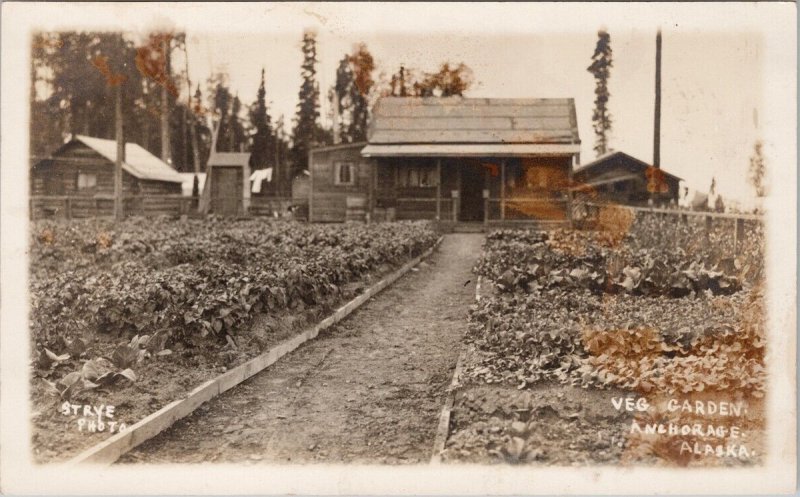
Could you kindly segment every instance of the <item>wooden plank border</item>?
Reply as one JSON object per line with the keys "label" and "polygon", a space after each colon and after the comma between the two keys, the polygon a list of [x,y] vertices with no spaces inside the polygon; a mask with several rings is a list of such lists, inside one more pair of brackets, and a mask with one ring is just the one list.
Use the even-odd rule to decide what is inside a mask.
{"label": "wooden plank border", "polygon": [[[459,385],[461,373],[466,354],[463,350],[459,355],[448,390],[447,396],[440,415],[431,458],[430,463],[435,465],[441,463],[441,455],[444,450],[446,442],[449,436],[450,423],[452,410],[454,404],[455,392]],[[481,301],[481,293],[482,279],[480,274],[477,279],[475,290],[475,301]]]}
{"label": "wooden plank border", "polygon": [[454,403],[455,391],[457,389],[462,367],[464,362],[465,352],[462,351],[459,356],[448,391],[440,416],[434,443],[430,464],[441,464],[441,455],[444,450],[446,442],[449,436],[451,414]]}
{"label": "wooden plank border", "polygon": [[337,309],[334,313],[310,328],[223,374],[196,387],[185,398],[176,400],[132,425],[125,432],[118,433],[75,456],[66,464],[73,465],[88,463],[110,465],[127,452],[165,430],[177,421],[190,414],[202,404],[241,383],[270,366],[308,341],[318,336],[320,332],[341,321],[355,310],[408,272],[423,260],[431,255],[441,244],[443,237],[439,237],[433,246],[369,288],[363,293]]}

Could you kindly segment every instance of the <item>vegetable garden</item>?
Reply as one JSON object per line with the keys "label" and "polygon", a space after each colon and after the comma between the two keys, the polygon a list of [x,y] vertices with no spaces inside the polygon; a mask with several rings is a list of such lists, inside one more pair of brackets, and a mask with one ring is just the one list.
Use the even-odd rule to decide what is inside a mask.
{"label": "vegetable garden", "polygon": [[[106,437],[123,423],[134,423],[208,379],[256,355],[321,318],[328,310],[357,294],[371,282],[433,245],[438,236],[429,224],[405,222],[364,225],[352,224],[323,226],[253,220],[234,221],[218,219],[190,221],[130,219],[118,225],[108,221],[37,222],[31,227],[30,322],[32,355],[33,441],[35,457],[39,462],[68,457]],[[115,405],[116,427],[85,423],[76,428],[76,406]]]}
{"label": "vegetable garden", "polygon": [[[730,230],[672,217],[609,209],[600,215],[596,231],[499,230],[489,234],[474,269],[481,281],[480,298],[469,310],[462,358],[443,461],[569,464],[747,465],[761,463],[764,446],[765,345],[763,226],[748,220],[744,238],[734,241]],[[69,457],[181,397],[195,387],[300,332],[376,280],[433,245],[438,236],[431,224],[419,222],[327,225],[214,219],[187,221],[130,219],[118,225],[108,221],[38,222],[31,231],[30,325],[32,358],[33,444],[36,461],[50,461]],[[91,409],[107,410],[112,405],[113,426],[95,421]]]}
{"label": "vegetable garden", "polygon": [[730,232],[720,227],[707,233],[703,225],[680,221],[678,216],[654,216],[619,210],[608,214],[600,231],[552,231],[501,230],[490,234],[474,271],[483,279],[482,297],[470,311],[467,348],[455,398],[450,435],[443,457],[450,461],[567,464],[612,463],[643,463],[677,465],[738,465],[759,462],[763,447],[763,416],[765,335],[763,301],[763,228],[758,222],[749,223],[735,253]]}

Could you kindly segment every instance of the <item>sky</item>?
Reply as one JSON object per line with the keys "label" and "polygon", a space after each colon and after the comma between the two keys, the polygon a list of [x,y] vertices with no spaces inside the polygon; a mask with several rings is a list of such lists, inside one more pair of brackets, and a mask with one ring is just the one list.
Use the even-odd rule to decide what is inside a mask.
{"label": "sky", "polygon": [[[596,43],[598,29],[606,28],[610,34],[614,61],[610,80],[611,146],[650,163],[652,159],[656,28],[663,30],[661,150],[661,167],[685,180],[687,186],[706,192],[714,176],[720,194],[745,201],[754,191],[745,178],[756,139],[768,138],[764,151],[770,153],[769,137],[764,136],[765,57],[780,57],[780,51],[767,51],[765,41],[776,10],[754,4],[729,4],[712,9],[708,4],[526,4],[494,3],[474,5],[456,4],[313,4],[283,4],[240,4],[173,5],[137,16],[122,16],[126,31],[141,34],[166,27],[187,32],[190,74],[194,82],[204,82],[213,71],[228,72],[232,89],[247,105],[255,99],[262,66],[266,71],[267,100],[273,120],[283,114],[288,132],[296,109],[302,59],[300,44],[304,29],[317,31],[318,77],[323,98],[323,123],[329,123],[324,96],[334,81],[337,62],[359,42],[364,42],[377,61],[377,73],[392,74],[400,65],[433,72],[441,62],[465,62],[473,71],[476,84],[466,93],[467,97],[524,98],[573,97],[576,103],[583,164],[594,159],[592,117],[595,82],[587,68]],[[97,19],[100,25],[114,24],[106,18]]]}

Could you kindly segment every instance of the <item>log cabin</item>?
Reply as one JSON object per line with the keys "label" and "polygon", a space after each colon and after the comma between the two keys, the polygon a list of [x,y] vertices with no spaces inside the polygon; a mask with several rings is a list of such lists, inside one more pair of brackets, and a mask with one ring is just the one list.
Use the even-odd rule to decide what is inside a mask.
{"label": "log cabin", "polygon": [[[116,141],[80,135],[76,135],[47,158],[35,163],[31,171],[30,189],[31,199],[31,215],[35,218],[51,216],[82,217],[113,214],[114,176],[114,167],[116,159]],[[122,179],[125,208],[127,213],[172,214],[180,207],[180,199],[183,179],[173,168],[136,143],[126,143]]]}
{"label": "log cabin", "polygon": [[538,99],[509,99],[382,97],[374,106],[366,142],[335,145],[312,150],[309,157],[310,173],[309,219],[313,222],[337,222],[364,217],[376,220],[428,219],[448,223],[527,221],[567,221],[569,214],[569,185],[573,169],[579,160],[580,145],[574,100],[570,98]]}
{"label": "log cabin", "polygon": [[591,196],[596,199],[623,205],[641,206],[651,204],[664,206],[678,204],[680,190],[679,185],[682,179],[660,168],[656,171],[653,166],[621,151],[612,151],[576,169],[573,174],[575,185],[574,190]]}

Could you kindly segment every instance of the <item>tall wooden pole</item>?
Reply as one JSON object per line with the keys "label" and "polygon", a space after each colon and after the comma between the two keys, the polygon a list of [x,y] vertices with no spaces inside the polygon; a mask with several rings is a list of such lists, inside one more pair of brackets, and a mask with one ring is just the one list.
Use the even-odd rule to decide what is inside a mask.
{"label": "tall wooden pole", "polygon": [[[169,101],[166,80],[161,86],[161,159],[168,164],[171,162],[170,131],[169,126]],[[171,42],[168,34],[164,33],[161,40],[161,48],[164,56],[165,70],[165,77],[168,78],[171,72],[171,65],[170,56]]]}
{"label": "tall wooden pole", "polygon": [[660,168],[660,129],[661,107],[661,49],[662,41],[660,27],[657,32],[656,41],[656,58],[655,81],[655,99],[654,122],[653,163],[653,167]]}
{"label": "tall wooden pole", "polygon": [[121,95],[122,90],[120,83],[115,86],[115,115],[116,141],[117,149],[114,173],[114,216],[117,221],[121,221],[124,217],[122,196],[123,191],[122,170],[122,165],[125,160],[125,141],[124,137]]}

